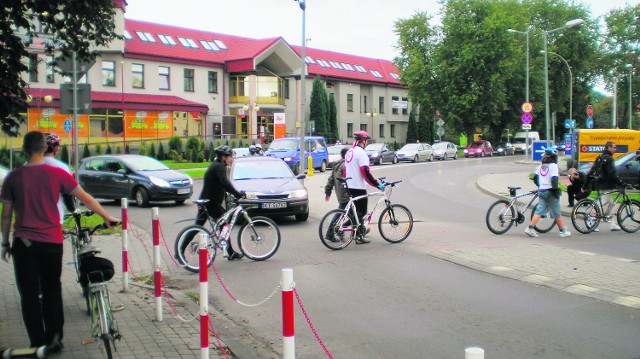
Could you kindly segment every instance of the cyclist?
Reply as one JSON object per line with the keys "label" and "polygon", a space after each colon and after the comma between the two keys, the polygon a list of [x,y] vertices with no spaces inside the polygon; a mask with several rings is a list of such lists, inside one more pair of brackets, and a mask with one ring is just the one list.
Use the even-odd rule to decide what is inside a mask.
{"label": "cyclist", "polygon": [[[234,160],[232,148],[228,146],[224,145],[214,149],[216,156],[216,160],[214,160],[205,172],[203,188],[199,198],[210,200],[204,205],[212,218],[219,218],[224,214],[225,210],[223,206],[227,191],[238,198],[245,197],[244,191],[237,191],[231,182],[227,179],[227,166],[230,166]],[[222,255],[229,260],[240,259],[244,255],[233,250],[230,241],[226,247],[226,252]],[[199,208],[196,224],[203,225],[207,220],[205,211]],[[185,241],[187,244],[191,241]]]}
{"label": "cyclist", "polygon": [[[384,183],[379,182],[370,172],[369,165],[369,158],[364,150],[370,137],[366,131],[358,131],[354,133],[355,141],[353,147],[349,149],[345,156],[345,172],[344,177],[348,178],[347,183],[351,197],[366,195],[366,184],[384,190]],[[358,216],[363,222],[357,232],[356,244],[370,243],[370,240],[365,238],[366,232],[369,228],[365,228],[363,219],[367,213],[368,205],[368,198],[365,197],[354,202]]]}
{"label": "cyclist", "polygon": [[[613,142],[609,141],[605,143],[605,148],[594,163],[594,167],[599,164],[599,168],[594,168],[594,172],[598,173],[595,179],[597,188],[603,190],[609,190],[614,189],[618,186],[623,184],[617,175],[613,155],[616,151],[616,146]],[[608,207],[612,200],[612,193],[601,195],[603,210]],[[619,226],[612,217],[611,219],[605,219],[605,222],[609,222],[611,231],[621,231]]]}
{"label": "cyclist", "polygon": [[256,153],[256,146],[252,144],[252,145],[249,146],[249,156],[254,156],[258,155]]}
{"label": "cyclist", "polygon": [[539,237],[534,228],[538,221],[548,212],[550,217],[555,220],[560,230],[560,237],[569,237],[572,233],[565,228],[561,215],[560,206],[561,191],[558,185],[559,179],[559,169],[557,163],[558,159],[556,146],[550,146],[545,149],[545,153],[541,161],[542,163],[537,168],[534,177],[534,181],[539,189],[539,201],[534,215],[529,226],[524,232],[531,237]]}
{"label": "cyclist", "polygon": [[[56,159],[55,157],[58,151],[61,141],[60,137],[54,133],[44,133],[47,147],[44,156],[44,163],[51,166],[60,168],[69,174],[71,173],[68,165],[63,162]],[[60,221],[63,222],[64,218],[64,208],[66,207],[69,212],[73,212],[75,209],[75,204],[72,195],[66,194],[62,194],[57,206],[60,214]]]}
{"label": "cyclist", "polygon": [[256,155],[261,156],[265,155],[264,154],[264,152],[262,148],[261,144],[257,143],[259,144],[255,144],[256,150]]}

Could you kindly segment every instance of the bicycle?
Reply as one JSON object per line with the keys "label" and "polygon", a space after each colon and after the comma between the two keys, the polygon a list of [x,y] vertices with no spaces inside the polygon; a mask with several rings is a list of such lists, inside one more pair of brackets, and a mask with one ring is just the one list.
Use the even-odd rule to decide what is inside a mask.
{"label": "bicycle", "polygon": [[[374,213],[379,205],[383,204],[384,208],[381,213],[378,222],[378,230],[384,240],[391,243],[398,243],[404,241],[411,233],[413,226],[413,218],[409,209],[403,205],[397,204],[391,204],[390,198],[394,187],[398,186],[402,181],[384,182],[385,190],[373,192],[351,198],[344,209],[334,209],[325,214],[319,224],[319,234],[321,242],[328,248],[332,250],[339,250],[347,247],[356,237],[365,235]],[[356,210],[355,201],[367,197],[380,197],[373,209],[360,220]],[[347,181],[351,177],[338,179],[348,189]],[[384,181],[384,176],[378,179]]]}
{"label": "bicycle", "polygon": [[234,206],[229,209],[218,219],[211,218],[204,204],[210,200],[193,200],[205,214],[211,230],[199,225],[192,225],[185,228],[177,235],[174,249],[176,258],[185,269],[194,273],[199,271],[198,241],[196,235],[203,233],[208,237],[207,242],[208,257],[207,262],[207,267],[211,266],[219,249],[226,253],[226,247],[230,240],[234,226],[240,220],[245,220],[238,232],[238,246],[242,253],[250,259],[256,261],[267,260],[275,254],[280,246],[281,238],[279,228],[275,222],[269,218],[261,216],[250,217],[247,210],[255,207],[250,205],[246,206],[239,203],[237,199],[228,201]]}
{"label": "bicycle", "polygon": [[[589,198],[585,198],[577,202],[572,211],[571,216],[572,223],[575,229],[581,233],[586,234],[593,232],[598,226],[601,221],[610,221],[613,216],[612,210],[618,202],[621,201],[616,213],[618,224],[623,231],[630,233],[637,232],[640,228],[640,201],[634,199],[630,199],[626,193],[626,189],[634,189],[633,185],[625,187],[621,185],[618,189],[602,192],[596,187],[597,196],[593,199]],[[601,196],[616,193],[615,198],[613,195],[611,202],[607,207],[605,212]]]}
{"label": "bicycle", "polygon": [[[514,225],[524,224],[526,211],[533,206],[531,213],[531,219],[535,214],[538,204],[533,205],[534,201],[539,198],[539,190],[532,190],[522,194],[516,193],[522,187],[512,187],[508,187],[510,197],[512,197],[509,201],[502,199],[495,202],[489,207],[486,216],[486,224],[489,230],[496,235],[500,235],[506,233]],[[537,232],[546,233],[550,231],[556,224],[555,220],[545,215],[537,223],[534,228]],[[532,196],[531,200],[527,203],[519,204],[518,199],[528,196]]]}

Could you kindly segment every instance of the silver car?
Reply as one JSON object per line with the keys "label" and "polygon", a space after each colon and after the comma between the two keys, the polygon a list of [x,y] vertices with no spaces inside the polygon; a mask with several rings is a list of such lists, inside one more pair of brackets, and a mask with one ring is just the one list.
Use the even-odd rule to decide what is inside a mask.
{"label": "silver car", "polygon": [[441,160],[445,160],[449,158],[457,159],[457,146],[450,142],[443,141],[441,142],[437,142],[432,145],[433,151],[433,158]]}
{"label": "silver car", "polygon": [[423,160],[432,161],[434,157],[433,154],[433,148],[429,144],[421,143],[408,143],[395,153],[399,161],[408,161],[417,162]]}

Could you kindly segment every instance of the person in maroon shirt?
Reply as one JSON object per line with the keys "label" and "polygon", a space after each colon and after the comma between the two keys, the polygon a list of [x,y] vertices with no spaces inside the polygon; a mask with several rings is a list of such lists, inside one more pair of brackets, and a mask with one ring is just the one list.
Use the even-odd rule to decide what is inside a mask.
{"label": "person in maroon shirt", "polygon": [[[28,160],[27,164],[10,172],[5,179],[0,195],[3,205],[1,221],[2,241],[1,257],[6,263],[12,255],[17,288],[21,299],[22,315],[32,347],[48,346],[48,352],[55,352],[62,348],[64,317],[61,287],[63,240],[62,227],[57,203],[61,194],[72,194],[89,209],[101,216],[111,228],[119,223],[119,219],[108,214],[97,201],[83,190],[72,176],[62,169],[45,164],[44,153],[47,147],[44,133],[32,130],[23,137],[23,150]],[[11,221],[14,214],[13,241],[10,242]]]}

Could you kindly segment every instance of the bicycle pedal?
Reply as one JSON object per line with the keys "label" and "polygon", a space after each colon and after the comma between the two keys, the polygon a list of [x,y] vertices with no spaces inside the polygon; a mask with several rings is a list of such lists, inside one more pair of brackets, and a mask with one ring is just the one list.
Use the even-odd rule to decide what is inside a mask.
{"label": "bicycle pedal", "polygon": [[87,345],[91,344],[95,342],[95,339],[83,339],[81,342],[82,345]]}

